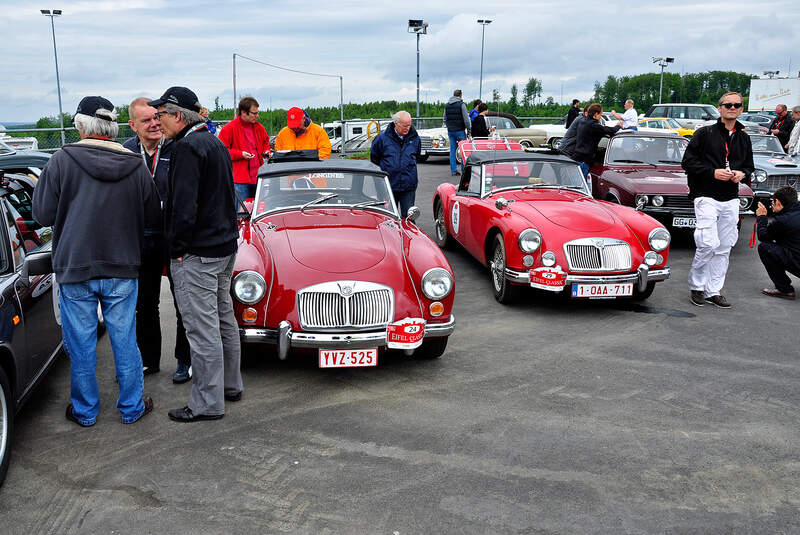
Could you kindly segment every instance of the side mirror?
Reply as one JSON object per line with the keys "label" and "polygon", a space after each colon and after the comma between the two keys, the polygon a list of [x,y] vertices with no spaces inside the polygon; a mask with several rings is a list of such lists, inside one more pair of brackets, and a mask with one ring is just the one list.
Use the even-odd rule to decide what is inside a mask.
{"label": "side mirror", "polygon": [[495,205],[498,210],[501,210],[508,207],[511,203],[516,202],[513,200],[507,200],[501,197],[496,200],[496,201]]}
{"label": "side mirror", "polygon": [[707,120],[705,121],[712,120],[712,117],[709,115],[707,114],[702,116],[702,120]]}
{"label": "side mirror", "polygon": [[406,218],[410,221],[413,222],[418,218],[421,212],[420,209],[416,206],[411,206],[408,210]]}
{"label": "side mirror", "polygon": [[24,281],[28,281],[30,277],[45,274],[53,273],[52,260],[52,255],[51,251],[30,253],[25,259],[21,271],[21,276]]}

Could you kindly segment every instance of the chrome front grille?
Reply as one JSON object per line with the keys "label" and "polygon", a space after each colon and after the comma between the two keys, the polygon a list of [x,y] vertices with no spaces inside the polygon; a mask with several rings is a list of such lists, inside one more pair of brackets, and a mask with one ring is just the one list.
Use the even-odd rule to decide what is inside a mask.
{"label": "chrome front grille", "polygon": [[429,136],[419,136],[421,144],[421,148],[424,149],[428,149],[432,148],[432,138]]}
{"label": "chrome front grille", "polygon": [[392,321],[394,312],[393,293],[390,287],[374,283],[358,281],[337,281],[310,286],[299,291],[297,295],[298,310],[301,326],[305,329],[338,329],[353,328],[360,329],[384,326]]}
{"label": "chrome front grille", "polygon": [[604,272],[629,271],[632,267],[632,258],[629,244],[623,241],[607,238],[585,238],[565,243],[564,249],[570,271],[583,272],[600,271]]}
{"label": "chrome front grille", "polygon": [[[800,191],[800,174],[786,174],[782,175],[769,175],[764,186],[771,191],[773,191],[780,187],[788,185],[792,185],[796,190]],[[754,185],[757,189],[762,183],[756,183]]]}
{"label": "chrome front grille", "polygon": [[688,197],[688,195],[664,195],[664,202],[663,206],[667,208],[685,209],[689,209],[694,210],[694,205],[693,200]]}

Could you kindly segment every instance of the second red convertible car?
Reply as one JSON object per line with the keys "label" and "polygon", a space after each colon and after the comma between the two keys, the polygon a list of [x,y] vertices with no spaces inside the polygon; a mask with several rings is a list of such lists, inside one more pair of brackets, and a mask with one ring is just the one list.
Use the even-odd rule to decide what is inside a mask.
{"label": "second red convertible car", "polygon": [[339,159],[270,163],[262,166],[252,210],[240,220],[240,239],[232,285],[235,312],[243,342],[275,344],[282,359],[293,349],[317,351],[320,367],[376,366],[379,352],[390,347],[432,358],[442,355],[456,323],[452,314],[454,285],[452,270],[442,251],[412,222],[419,210],[412,207],[407,217],[400,217],[385,173],[369,162]]}
{"label": "second red convertible car", "polygon": [[643,299],[651,294],[657,282],[669,278],[668,255],[671,238],[669,232],[653,218],[627,207],[593,199],[589,194],[578,165],[573,161],[554,152],[478,151],[469,156],[459,185],[444,183],[437,188],[433,201],[436,224],[435,240],[443,247],[454,239],[476,258],[489,267],[495,299],[502,303],[512,300],[524,286],[565,293],[575,298],[606,298],[629,297]]}

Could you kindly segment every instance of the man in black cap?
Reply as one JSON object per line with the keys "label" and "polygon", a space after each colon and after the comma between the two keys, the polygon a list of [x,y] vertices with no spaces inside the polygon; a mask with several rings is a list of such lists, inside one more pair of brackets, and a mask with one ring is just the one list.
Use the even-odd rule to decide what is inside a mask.
{"label": "man in black cap", "polygon": [[153,409],[152,398],[143,398],[143,375],[141,355],[137,346],[135,320],[141,247],[145,226],[156,224],[160,216],[158,197],[151,178],[139,156],[113,141],[118,134],[117,115],[111,102],[99,95],[82,99],[73,119],[82,141],[66,145],[52,157],[40,176],[33,198],[33,216],[40,224],[53,227],[53,267],[59,284],[63,342],[71,364],[71,403],[67,406],[66,418],[85,428],[94,425],[100,406],[96,374],[97,310],[99,301],[112,345],[120,394],[117,403],[124,423],[133,423]]}
{"label": "man in black cap", "polygon": [[240,368],[240,339],[230,295],[231,278],[237,250],[238,230],[231,158],[225,146],[208,131],[196,95],[186,87],[170,87],[161,98],[147,103],[157,109],[162,131],[174,143],[169,172],[169,195],[165,207],[166,231],[177,303],[189,341],[193,374],[190,398],[187,406],[169,411],[169,418],[182,422],[219,419],[225,415],[225,401],[239,401],[243,389]]}
{"label": "man in black cap", "polygon": [[766,207],[761,202],[756,210],[757,222],[757,232],[760,242],[758,248],[760,258],[775,288],[764,288],[761,293],[769,296],[794,300],[796,295],[787,272],[800,278],[800,206],[797,192],[792,186],[782,186],[775,191],[771,203],[775,216],[772,221],[768,220]]}

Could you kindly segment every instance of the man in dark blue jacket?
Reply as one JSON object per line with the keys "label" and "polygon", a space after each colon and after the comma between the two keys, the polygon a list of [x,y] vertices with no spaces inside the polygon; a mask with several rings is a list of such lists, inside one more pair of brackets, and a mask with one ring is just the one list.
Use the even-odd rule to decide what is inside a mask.
{"label": "man in dark blue jacket", "polygon": [[418,183],[417,170],[417,163],[421,150],[421,144],[418,134],[411,124],[411,115],[405,111],[400,111],[393,115],[393,123],[389,124],[383,132],[375,138],[372,144],[369,159],[388,174],[391,188],[402,218],[406,216],[409,208],[414,205],[416,188]]}
{"label": "man in dark blue jacket", "polygon": [[767,288],[762,290],[765,295],[787,299],[794,300],[796,295],[787,271],[800,278],[800,205],[797,201],[798,197],[796,190],[790,186],[784,186],[777,189],[772,198],[772,208],[776,215],[772,221],[768,221],[767,210],[764,204],[760,203],[756,212],[757,220],[757,233],[760,241],[758,249],[760,258],[770,278],[775,285],[774,289]]}
{"label": "man in dark blue jacket", "polygon": [[446,104],[443,116],[443,120],[446,126],[448,133],[450,148],[450,165],[451,175],[458,175],[456,156],[459,142],[471,135],[471,120],[465,104],[462,99],[462,90],[456,89],[453,94]]}

